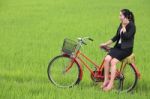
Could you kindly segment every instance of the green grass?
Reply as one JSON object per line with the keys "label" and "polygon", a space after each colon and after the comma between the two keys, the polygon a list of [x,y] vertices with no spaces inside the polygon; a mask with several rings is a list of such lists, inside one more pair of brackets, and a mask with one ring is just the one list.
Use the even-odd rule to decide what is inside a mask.
{"label": "green grass", "polygon": [[[150,80],[149,75],[150,71],[149,67],[150,63],[150,58],[149,47],[150,43],[149,36],[150,35],[149,30],[150,26],[149,23],[150,12],[149,14],[150,5],[149,7],[150,1],[148,0],[83,0],[1,0],[0,3],[0,99],[9,99],[7,98],[17,99],[24,98],[29,99],[34,98],[39,99],[43,98],[56,99],[94,99],[103,98],[101,99],[110,98],[115,98],[123,99],[128,97],[131,98],[148,98],[150,95]],[[63,39],[67,37],[72,39],[76,39],[78,37],[91,36],[94,40],[94,42],[88,45],[83,47],[82,51],[96,62],[100,63],[101,59],[103,56],[99,48],[99,44],[111,38],[115,33],[119,23],[118,17],[120,8],[129,8],[135,13],[135,17],[137,29],[136,37],[134,47],[134,52],[136,56],[136,62],[137,66],[140,71],[141,75],[141,79],[139,81],[133,94],[118,94],[114,91],[106,93],[100,90],[99,86],[93,86],[89,74],[85,68],[84,71],[83,79],[80,84],[80,85],[70,89],[63,89],[57,88],[50,83],[47,76],[47,66],[50,59],[56,55],[60,54],[60,50],[63,42]]]}

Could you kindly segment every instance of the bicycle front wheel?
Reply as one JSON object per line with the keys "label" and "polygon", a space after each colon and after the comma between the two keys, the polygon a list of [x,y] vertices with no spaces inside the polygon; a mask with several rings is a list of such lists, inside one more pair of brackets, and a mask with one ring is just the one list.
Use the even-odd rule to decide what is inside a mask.
{"label": "bicycle front wheel", "polygon": [[59,55],[59,56],[54,57],[50,62],[48,66],[47,73],[48,73],[48,77],[51,82],[58,87],[71,87],[79,83],[80,81],[80,77],[81,75],[79,65],[76,61],[72,61],[74,60],[68,56],[63,55]]}

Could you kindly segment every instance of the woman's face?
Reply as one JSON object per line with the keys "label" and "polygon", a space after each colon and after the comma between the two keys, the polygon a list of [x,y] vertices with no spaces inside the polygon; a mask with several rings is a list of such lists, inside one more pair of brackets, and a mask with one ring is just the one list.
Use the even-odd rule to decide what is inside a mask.
{"label": "woman's face", "polygon": [[119,17],[119,18],[122,23],[125,18],[125,16],[121,13],[123,12],[120,12]]}

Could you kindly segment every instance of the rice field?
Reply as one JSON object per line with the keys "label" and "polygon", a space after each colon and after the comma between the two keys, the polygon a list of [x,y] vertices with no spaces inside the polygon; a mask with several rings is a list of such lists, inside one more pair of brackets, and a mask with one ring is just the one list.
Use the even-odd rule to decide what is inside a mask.
{"label": "rice field", "polygon": [[[45,98],[54,99],[96,99],[100,98],[104,99],[108,98],[117,99],[126,99],[127,97],[131,99],[148,99],[150,95],[150,79],[149,75],[150,71],[149,67],[150,63],[150,57],[149,49],[150,41],[149,37],[150,21],[149,16],[150,18],[150,1],[148,0],[82,0],[1,0],[0,3],[0,99],[47,99]],[[90,74],[84,66],[83,68],[84,72],[82,80],[79,85],[72,88],[67,89],[63,89],[55,87],[48,79],[47,74],[47,67],[50,60],[55,56],[61,54],[61,49],[63,42],[64,38],[69,38],[75,40],[79,37],[83,37],[88,36],[94,39],[94,42],[90,43],[89,42],[87,46],[83,46],[81,50],[83,52],[92,59],[100,65],[101,61],[105,54],[99,49],[99,45],[104,42],[110,39],[116,32],[117,28],[119,24],[119,11],[123,8],[127,8],[132,10],[135,15],[135,19],[137,30],[135,37],[134,52],[136,56],[136,64],[141,74],[141,78],[138,83],[135,89],[132,93],[123,93],[119,94],[114,90],[108,93],[104,92],[100,89],[100,85],[95,86],[90,78]],[[90,65],[91,69],[94,66]]]}

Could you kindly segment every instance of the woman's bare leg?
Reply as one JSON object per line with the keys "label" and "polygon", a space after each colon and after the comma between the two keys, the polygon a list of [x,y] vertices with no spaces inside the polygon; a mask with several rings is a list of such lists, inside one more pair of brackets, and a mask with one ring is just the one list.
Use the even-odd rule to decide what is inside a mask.
{"label": "woman's bare leg", "polygon": [[111,78],[108,85],[106,85],[108,86],[104,88],[104,91],[108,91],[112,89],[114,82],[114,81],[116,74],[116,64],[120,61],[115,58],[114,57],[111,61]]}
{"label": "woman's bare leg", "polygon": [[105,57],[104,64],[104,81],[101,87],[102,88],[106,86],[106,85],[109,81],[109,76],[110,66],[110,62],[112,58],[110,55],[108,55]]}

